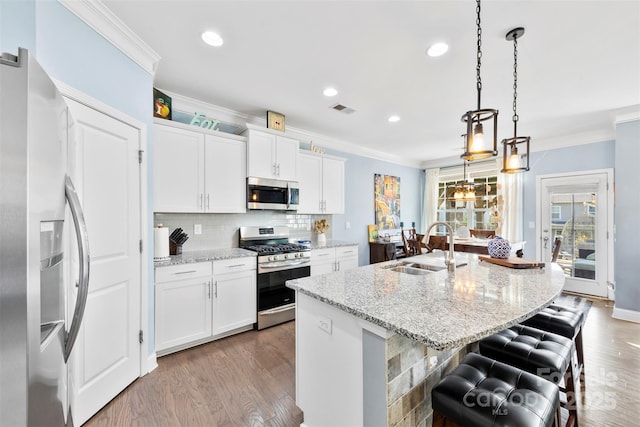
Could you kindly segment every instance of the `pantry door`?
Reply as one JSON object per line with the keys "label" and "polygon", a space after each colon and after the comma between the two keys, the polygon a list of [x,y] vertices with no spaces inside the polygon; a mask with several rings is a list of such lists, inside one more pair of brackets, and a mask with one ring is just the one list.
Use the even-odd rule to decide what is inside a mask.
{"label": "pantry door", "polygon": [[560,237],[561,245],[557,262],[562,268],[565,274],[565,290],[578,293],[604,297],[608,295],[608,285],[613,277],[612,268],[613,235],[612,230],[612,181],[613,175],[611,170],[607,170],[538,177],[540,229],[538,234],[540,238],[538,246],[540,259],[550,260],[555,239]]}
{"label": "pantry door", "polygon": [[86,221],[89,241],[90,265],[89,291],[84,316],[69,367],[69,382],[71,413],[75,424],[80,426],[138,377],[141,372],[140,360],[141,346],[139,335],[141,329],[141,274],[142,258],[140,242],[142,238],[141,215],[141,166],[139,162],[139,153],[141,141],[140,130],[108,115],[67,98],[70,112],[69,125],[69,174],[76,186]]}

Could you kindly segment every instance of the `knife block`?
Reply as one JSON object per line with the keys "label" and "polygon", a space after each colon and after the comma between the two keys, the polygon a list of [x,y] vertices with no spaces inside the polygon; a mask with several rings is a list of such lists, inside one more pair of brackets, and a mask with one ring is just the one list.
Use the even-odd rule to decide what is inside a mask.
{"label": "knife block", "polygon": [[170,255],[178,255],[182,254],[182,245],[177,245],[174,241],[170,239],[169,242],[169,251]]}

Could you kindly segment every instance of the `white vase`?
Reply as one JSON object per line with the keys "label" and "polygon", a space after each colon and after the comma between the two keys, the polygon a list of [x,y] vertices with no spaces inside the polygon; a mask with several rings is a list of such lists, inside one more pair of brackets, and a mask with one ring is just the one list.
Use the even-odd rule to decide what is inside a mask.
{"label": "white vase", "polygon": [[326,237],[325,233],[318,233],[317,240],[318,246],[325,246],[326,244]]}

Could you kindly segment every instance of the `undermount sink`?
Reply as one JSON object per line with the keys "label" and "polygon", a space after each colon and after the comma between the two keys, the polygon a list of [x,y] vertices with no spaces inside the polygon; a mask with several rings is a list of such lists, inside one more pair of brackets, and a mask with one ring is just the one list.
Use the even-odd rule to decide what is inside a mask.
{"label": "undermount sink", "polygon": [[[400,263],[389,265],[382,268],[387,269],[392,271],[409,274],[416,275],[427,275],[439,271],[445,270],[448,268],[444,265],[437,265],[413,262],[398,262]],[[466,265],[466,261],[462,263],[456,264],[456,266],[461,266]]]}

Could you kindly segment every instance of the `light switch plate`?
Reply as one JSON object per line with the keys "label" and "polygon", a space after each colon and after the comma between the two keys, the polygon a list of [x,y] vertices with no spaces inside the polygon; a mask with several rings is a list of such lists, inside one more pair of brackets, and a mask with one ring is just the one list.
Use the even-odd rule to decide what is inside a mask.
{"label": "light switch plate", "polygon": [[200,224],[194,224],[194,235],[201,235],[202,233],[202,225]]}
{"label": "light switch plate", "polygon": [[318,319],[318,327],[330,335],[332,334],[332,320],[328,318],[323,316],[319,316]]}

